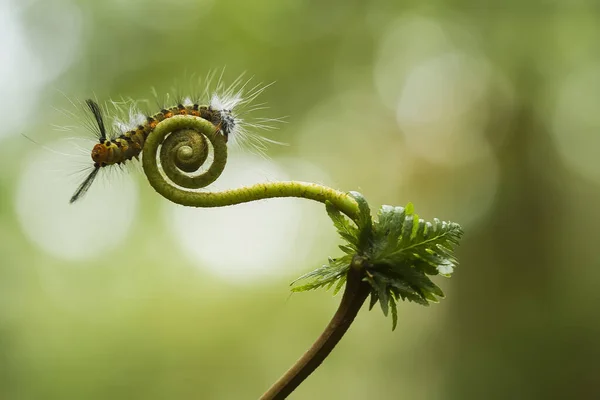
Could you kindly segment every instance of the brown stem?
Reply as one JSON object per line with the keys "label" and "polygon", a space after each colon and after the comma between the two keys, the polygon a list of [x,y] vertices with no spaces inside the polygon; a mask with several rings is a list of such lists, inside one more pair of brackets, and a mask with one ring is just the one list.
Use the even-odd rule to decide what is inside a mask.
{"label": "brown stem", "polygon": [[370,287],[368,283],[363,281],[363,270],[359,268],[350,268],[347,276],[347,280],[340,306],[323,332],[313,345],[306,352],[260,399],[265,400],[273,400],[284,399],[296,389],[324,360],[331,352],[349,328],[370,292]]}

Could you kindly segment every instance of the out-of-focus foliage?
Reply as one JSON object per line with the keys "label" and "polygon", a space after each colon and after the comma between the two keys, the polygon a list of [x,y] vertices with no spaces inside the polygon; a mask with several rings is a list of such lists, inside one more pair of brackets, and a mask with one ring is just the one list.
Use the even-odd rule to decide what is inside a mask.
{"label": "out-of-focus foliage", "polygon": [[[339,239],[321,205],[289,200],[271,200],[250,206],[195,211],[172,206],[154,193],[138,170],[112,176],[94,186],[80,205],[69,206],[68,201],[90,161],[85,129],[55,109],[73,110],[63,95],[80,98],[149,100],[139,106],[156,113],[151,86],[162,96],[175,82],[186,97],[188,77],[227,67],[223,78],[229,82],[244,70],[264,83],[276,81],[255,103],[266,102],[265,117],[289,116],[277,132],[267,132],[268,137],[291,145],[269,148],[270,162],[246,154],[234,155],[217,190],[260,180],[297,179],[364,193],[371,205],[414,203],[425,221],[437,218],[459,222],[466,232],[456,254],[462,265],[449,281],[431,277],[448,295],[443,302],[426,308],[407,302],[398,305],[399,328],[393,333],[382,316],[362,310],[352,327],[321,368],[296,391],[293,398],[358,399],[499,399],[600,398],[598,386],[600,273],[596,236],[600,197],[600,11],[596,1],[503,1],[482,5],[482,1],[251,1],[5,0],[0,3],[0,77],[2,120],[0,127],[0,399],[75,399],[256,398],[301,355],[325,326],[339,300],[322,291],[288,297],[289,281],[336,252]],[[57,152],[51,152],[21,137],[22,133]],[[76,137],[76,147],[67,147],[67,137]],[[67,132],[53,130],[55,125],[74,128]]]}

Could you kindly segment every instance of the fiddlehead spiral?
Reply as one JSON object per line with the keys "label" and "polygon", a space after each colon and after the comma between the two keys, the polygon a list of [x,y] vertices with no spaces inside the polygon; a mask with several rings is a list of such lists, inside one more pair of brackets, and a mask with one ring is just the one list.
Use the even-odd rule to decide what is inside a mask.
{"label": "fiddlehead spiral", "polygon": [[[359,207],[354,198],[347,194],[327,187],[311,183],[293,181],[287,182],[271,182],[219,192],[199,192],[191,190],[205,187],[216,180],[224,170],[227,159],[227,146],[225,137],[219,133],[213,124],[203,118],[186,115],[178,115],[160,122],[148,137],[144,147],[143,167],[150,183],[157,192],[166,198],[178,204],[197,207],[218,207],[238,204],[263,199],[279,197],[301,197],[324,203],[328,201],[354,221],[358,219]],[[212,145],[214,154],[212,164],[203,174],[193,176],[186,174],[207,160],[207,139]],[[160,145],[160,168],[156,161]],[[206,139],[199,139],[200,135]]]}
{"label": "fiddlehead spiral", "polygon": [[[227,159],[227,147],[225,137],[216,130],[213,124],[199,117],[187,116],[175,116],[158,124],[155,130],[150,136],[145,146],[145,153],[144,162],[148,158],[156,162],[156,149],[150,145],[152,139],[162,142],[160,149],[160,167],[172,183],[185,189],[199,189],[207,186],[215,181],[223,172]],[[208,142],[211,143],[214,156],[211,164],[205,171],[197,175],[188,174],[197,171],[204,165],[208,158],[209,150]]]}

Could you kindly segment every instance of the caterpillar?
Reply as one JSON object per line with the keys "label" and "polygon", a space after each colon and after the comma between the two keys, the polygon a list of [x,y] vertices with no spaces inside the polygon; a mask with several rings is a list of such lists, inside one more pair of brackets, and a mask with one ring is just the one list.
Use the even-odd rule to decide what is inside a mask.
{"label": "caterpillar", "polygon": [[[202,105],[189,99],[178,101],[176,105],[162,108],[159,112],[151,115],[145,115],[132,110],[127,124],[115,119],[114,124],[116,129],[111,130],[106,121],[105,112],[96,100],[86,99],[84,103],[85,110],[91,118],[87,126],[93,131],[97,141],[91,151],[91,158],[93,162],[92,170],[78,187],[70,199],[71,204],[80,199],[85,195],[100,172],[106,167],[119,166],[134,159],[138,160],[143,150],[146,139],[160,122],[177,115],[190,115],[203,118],[214,125],[218,133],[222,134],[227,142],[231,136],[235,136],[237,141],[247,141],[261,153],[265,143],[279,143],[251,133],[245,128],[274,129],[270,122],[281,122],[281,119],[257,119],[250,123],[243,120],[237,108],[246,105],[257,97],[267,86],[257,85],[249,91],[248,97],[242,97],[243,90],[249,81],[242,85],[241,89],[237,90],[241,76],[221,95],[213,94],[207,105]],[[260,104],[246,111],[250,112],[264,108]]]}

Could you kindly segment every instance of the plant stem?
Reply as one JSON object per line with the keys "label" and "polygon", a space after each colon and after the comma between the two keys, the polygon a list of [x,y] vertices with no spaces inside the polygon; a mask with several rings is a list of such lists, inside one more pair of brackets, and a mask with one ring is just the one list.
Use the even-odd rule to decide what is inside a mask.
{"label": "plant stem", "polygon": [[[263,183],[237,189],[220,192],[199,192],[190,190],[203,188],[215,181],[223,172],[227,159],[227,147],[225,139],[210,122],[198,117],[179,115],[164,120],[157,124],[153,131],[146,139],[142,161],[145,174],[153,188],[160,194],[171,201],[185,206],[202,207],[223,207],[263,199],[285,197],[295,197],[304,198],[332,205],[361,227],[361,213],[368,215],[368,206],[364,209],[362,196],[355,198],[356,194],[341,192],[328,187],[312,183],[292,181]],[[355,258],[347,274],[345,290],[339,307],[329,324],[311,348],[260,398],[264,400],[284,399],[298,387],[324,360],[331,352],[349,328],[370,292],[370,285],[363,281],[364,267],[360,258]],[[192,176],[181,172],[189,172],[206,161],[206,140],[212,144],[213,150],[213,161],[205,172]],[[198,139],[195,135],[204,135],[205,140]],[[160,146],[160,169],[157,161]]]}
{"label": "plant stem", "polygon": [[[196,192],[184,189],[199,189],[215,181],[224,170],[227,159],[227,148],[224,137],[220,134],[216,133],[215,128],[211,123],[198,117],[180,115],[172,117],[159,123],[154,130],[148,137],[144,145],[144,155],[142,159],[144,171],[150,183],[157,192],[172,202],[186,206],[199,207],[221,207],[270,198],[291,197],[305,198],[323,203],[329,202],[355,222],[358,217],[359,208],[355,199],[350,195],[325,186],[312,183],[294,181],[284,182],[271,182],[219,192]],[[204,135],[212,143],[214,152],[214,160],[206,172],[194,177],[181,173],[172,163],[172,156],[169,149],[171,145],[167,136],[170,133],[184,130],[191,130]],[[161,150],[161,168],[170,180],[166,180],[159,168],[157,161],[158,150],[161,143],[165,147],[165,151]]]}
{"label": "plant stem", "polygon": [[296,389],[325,359],[331,352],[349,328],[369,294],[370,290],[369,284],[363,281],[363,269],[350,268],[347,277],[346,285],[340,306],[323,332],[316,341],[296,363],[259,399],[264,400],[273,400],[284,399]]}

